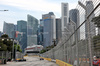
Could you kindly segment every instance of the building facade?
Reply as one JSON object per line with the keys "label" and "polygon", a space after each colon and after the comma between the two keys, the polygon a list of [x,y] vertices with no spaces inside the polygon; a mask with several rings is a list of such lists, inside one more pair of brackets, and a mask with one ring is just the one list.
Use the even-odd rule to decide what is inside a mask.
{"label": "building facade", "polygon": [[[86,1],[86,15],[85,13],[86,17],[85,15],[86,19],[88,15],[93,11],[94,7],[93,2],[91,1]],[[91,22],[92,18],[96,16],[95,15],[94,12],[90,17],[89,19],[90,25],[89,29],[90,27],[91,37],[92,37],[96,35],[96,33],[95,26],[93,22]],[[85,26],[85,31],[86,35],[85,33],[86,38],[88,38],[88,33],[87,35],[88,32],[87,27],[88,25],[86,21]]]}
{"label": "building facade", "polygon": [[24,50],[27,46],[27,22],[23,20],[19,20],[18,22],[17,20],[17,27],[18,25],[17,30],[19,33],[17,39],[18,40],[22,50],[23,53],[24,51]]}
{"label": "building facade", "polygon": [[69,20],[69,8],[68,3],[62,3],[61,6],[61,11],[62,17],[61,15],[62,23],[62,34],[64,34],[65,29],[67,26],[67,24]]}
{"label": "building facade", "polygon": [[53,44],[53,40],[57,39],[56,38],[56,25],[55,16],[53,12],[50,12],[47,14],[42,15],[43,25],[44,25],[43,28],[43,46],[45,47],[49,46]]}
{"label": "building facade", "polygon": [[38,35],[37,40],[38,38],[37,43],[39,45],[43,45],[43,21],[44,20],[40,19],[40,24],[38,29],[38,33],[37,33]]}
{"label": "building facade", "polygon": [[[76,27],[77,28],[78,28],[80,24],[79,11],[78,9],[73,9],[69,11],[69,15],[70,21],[71,19],[74,23],[75,21]],[[78,40],[80,40],[80,29],[78,29],[77,34],[78,32],[77,36],[78,34]]]}
{"label": "building facade", "polygon": [[56,18],[56,44],[59,42],[62,36],[62,32],[61,29],[62,31],[61,26],[62,26],[61,22],[61,18]]}
{"label": "building facade", "polygon": [[27,45],[30,46],[35,45],[33,44],[37,45],[37,36],[38,24],[38,19],[37,19],[34,17],[30,15],[27,15],[27,23],[28,21],[27,26]]}
{"label": "building facade", "polygon": [[9,37],[10,38],[15,38],[15,28],[14,24],[10,23],[8,23],[4,22],[3,29],[3,33],[7,34]]}

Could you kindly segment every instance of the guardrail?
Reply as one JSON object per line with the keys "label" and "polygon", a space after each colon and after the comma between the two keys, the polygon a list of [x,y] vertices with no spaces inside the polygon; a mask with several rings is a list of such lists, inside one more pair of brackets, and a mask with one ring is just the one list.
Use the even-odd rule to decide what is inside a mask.
{"label": "guardrail", "polygon": [[60,66],[74,66],[72,65],[67,63],[60,60],[56,59],[56,64],[58,64]]}
{"label": "guardrail", "polygon": [[43,58],[43,59],[48,61],[52,61],[52,59],[50,58],[39,57],[42,58]]}

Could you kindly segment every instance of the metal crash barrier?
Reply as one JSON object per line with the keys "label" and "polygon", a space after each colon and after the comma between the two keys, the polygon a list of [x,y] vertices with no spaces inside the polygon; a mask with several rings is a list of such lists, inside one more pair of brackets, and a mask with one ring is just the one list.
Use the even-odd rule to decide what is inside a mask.
{"label": "metal crash barrier", "polygon": [[72,65],[67,63],[60,60],[56,59],[56,64],[58,64],[60,66],[74,66]]}

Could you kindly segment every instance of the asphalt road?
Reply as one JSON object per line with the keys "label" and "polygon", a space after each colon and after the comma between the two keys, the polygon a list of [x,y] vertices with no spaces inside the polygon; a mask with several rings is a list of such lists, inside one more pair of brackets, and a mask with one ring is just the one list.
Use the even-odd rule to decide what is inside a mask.
{"label": "asphalt road", "polygon": [[7,62],[7,64],[5,65],[0,65],[1,66],[58,66],[56,63],[47,61],[45,60],[40,60],[40,58],[38,57],[25,57],[27,61],[21,62]]}

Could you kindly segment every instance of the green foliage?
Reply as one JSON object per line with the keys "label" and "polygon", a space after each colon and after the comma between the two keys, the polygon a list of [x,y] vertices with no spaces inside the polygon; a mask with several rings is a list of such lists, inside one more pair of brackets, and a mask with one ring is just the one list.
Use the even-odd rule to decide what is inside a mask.
{"label": "green foliage", "polygon": [[0,59],[4,58],[3,59],[5,58],[6,60],[6,57],[4,57],[0,56]]}
{"label": "green foliage", "polygon": [[22,52],[22,49],[19,49],[19,52]]}
{"label": "green foliage", "polygon": [[[2,35],[1,38],[4,38],[3,42],[0,38],[0,46],[3,48],[0,48],[0,51],[7,51],[5,50],[9,51],[12,51],[13,43],[14,42],[9,39],[8,41],[6,40],[10,37],[6,34]],[[15,50],[17,47],[17,51],[22,52],[22,51],[19,44],[17,45],[18,44],[14,44],[14,48]]]}
{"label": "green foliage", "polygon": [[0,44],[0,51],[7,51],[7,46],[5,44],[1,43]]}
{"label": "green foliage", "polygon": [[[10,37],[6,34],[4,34],[0,37],[3,39],[0,39],[0,43],[3,43],[1,45],[5,48],[1,50],[3,51],[7,50],[8,51],[12,51],[12,47],[13,43],[9,38],[8,42],[7,39]],[[1,40],[4,39],[3,41]]]}
{"label": "green foliage", "polygon": [[10,37],[6,34],[4,34],[0,37],[3,38],[8,38]]}
{"label": "green foliage", "polygon": [[6,38],[3,42],[3,44],[4,44],[7,46],[7,50],[10,51],[12,51],[13,41],[9,40],[8,42]]}
{"label": "green foliage", "polygon": [[20,51],[20,45],[17,45],[17,51]]}
{"label": "green foliage", "polygon": [[17,49],[17,51],[22,52],[22,48],[21,50],[19,43],[18,46],[16,43],[14,46],[14,49]]}
{"label": "green foliage", "polygon": [[45,50],[47,49],[42,49],[40,52],[41,54],[47,51]]}
{"label": "green foliage", "polygon": [[50,46],[49,46],[41,50],[40,53],[45,53],[45,52],[50,50],[56,46],[52,45]]}
{"label": "green foliage", "polygon": [[6,51],[7,50],[7,46],[4,44],[3,43],[1,39],[0,40],[0,51]]}

